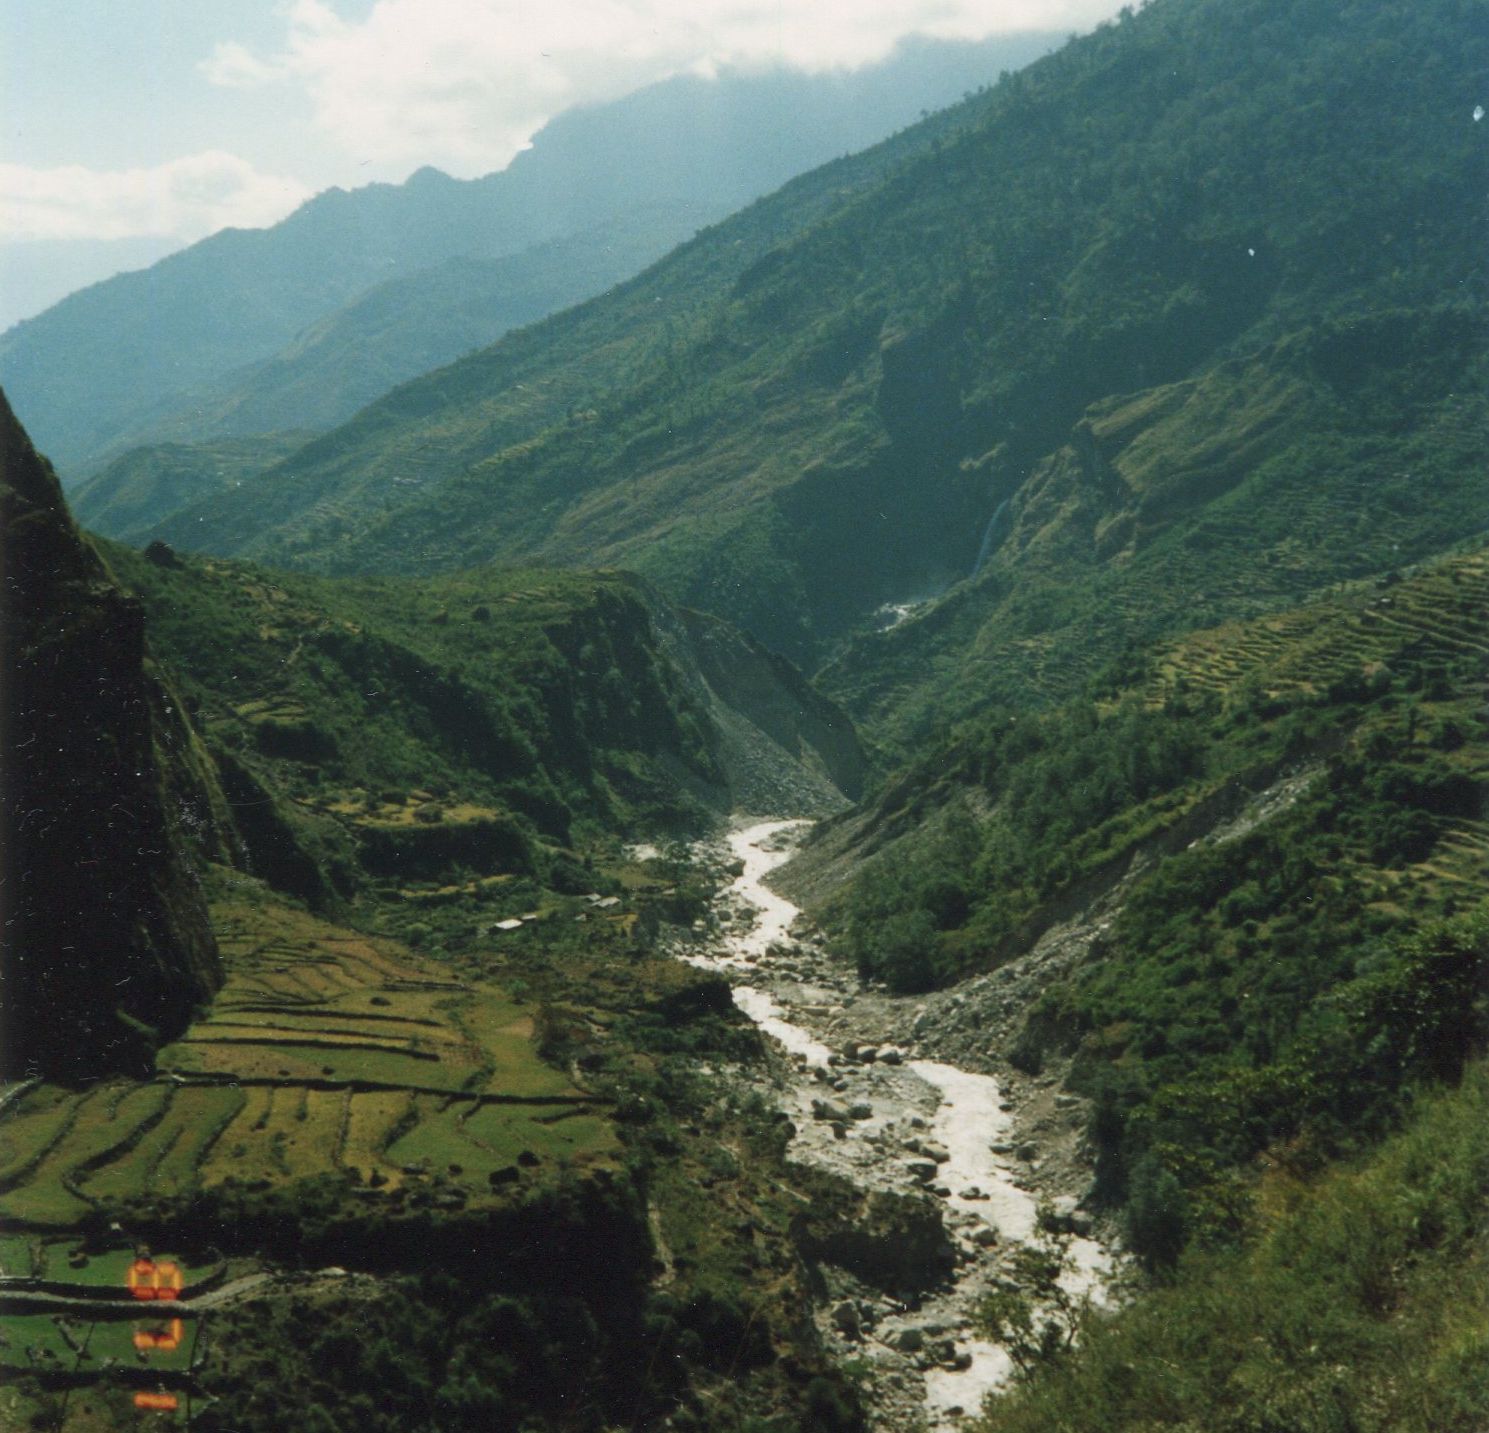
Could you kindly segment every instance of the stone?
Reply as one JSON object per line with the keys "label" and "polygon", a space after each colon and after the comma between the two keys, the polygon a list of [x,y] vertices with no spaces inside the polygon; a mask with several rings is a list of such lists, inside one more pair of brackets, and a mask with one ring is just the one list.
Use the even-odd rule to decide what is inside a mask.
{"label": "stone", "polygon": [[920,1152],[938,1163],[944,1163],[949,1161],[951,1157],[949,1152],[944,1145],[931,1141],[926,1141],[921,1144]]}
{"label": "stone", "polygon": [[972,1240],[978,1246],[985,1249],[992,1247],[998,1243],[998,1232],[990,1226],[984,1225],[973,1233]]}
{"label": "stone", "polygon": [[927,1184],[935,1177],[937,1169],[935,1162],[927,1159],[913,1159],[905,1162],[905,1168],[918,1183]]}
{"label": "stone", "polygon": [[892,1047],[880,1051],[878,1058],[881,1063],[892,1066],[900,1066],[903,1062],[903,1055],[900,1050]]}
{"label": "stone", "polygon": [[848,1114],[852,1120],[867,1120],[872,1118],[873,1112],[871,1105],[861,1102],[849,1105]]}
{"label": "stone", "polygon": [[844,1300],[832,1310],[832,1323],[837,1330],[846,1337],[853,1339],[860,1339],[862,1335],[862,1325],[860,1311],[852,1302]]}
{"label": "stone", "polygon": [[850,1112],[835,1102],[822,1099],[814,1099],[811,1106],[813,1115],[816,1119],[834,1123],[846,1123],[851,1117]]}
{"label": "stone", "polygon": [[923,1331],[917,1327],[906,1327],[899,1332],[894,1341],[895,1347],[902,1353],[917,1353],[924,1347],[925,1337]]}

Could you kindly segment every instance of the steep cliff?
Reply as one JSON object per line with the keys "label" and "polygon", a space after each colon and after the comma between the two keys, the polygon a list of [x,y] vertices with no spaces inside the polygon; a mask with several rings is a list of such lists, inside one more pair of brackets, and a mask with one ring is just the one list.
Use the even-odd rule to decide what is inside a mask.
{"label": "steep cliff", "polygon": [[159,1039],[177,1034],[221,980],[217,951],[193,867],[193,846],[210,855],[224,855],[222,806],[203,754],[148,655],[141,604],[121,592],[71,520],[55,476],[0,395],[0,748],[4,751],[4,830],[0,898],[3,909],[3,980],[0,984],[0,1074],[80,1079],[108,1071],[147,1072]]}

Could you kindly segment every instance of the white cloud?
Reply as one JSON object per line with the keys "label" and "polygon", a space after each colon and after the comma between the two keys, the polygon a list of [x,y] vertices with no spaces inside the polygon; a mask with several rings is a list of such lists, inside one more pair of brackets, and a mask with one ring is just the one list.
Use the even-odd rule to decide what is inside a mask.
{"label": "white cloud", "polygon": [[118,239],[150,235],[191,241],[226,227],[259,227],[279,221],[312,193],[296,180],[261,173],[239,157],[219,151],[208,151],[147,168],[100,170],[74,165],[44,169],[0,162],[0,231],[10,240]]}
{"label": "white cloud", "polygon": [[1117,0],[377,0],[361,21],[343,20],[325,0],[291,0],[285,45],[267,57],[230,42],[219,45],[201,70],[214,83],[238,87],[284,81],[306,89],[321,129],[349,154],[380,169],[428,162],[468,177],[502,167],[547,119],[573,104],[608,100],[681,72],[783,65],[810,70],[855,67],[881,59],[908,33],[969,40],[1011,30],[1084,28],[1115,11]]}

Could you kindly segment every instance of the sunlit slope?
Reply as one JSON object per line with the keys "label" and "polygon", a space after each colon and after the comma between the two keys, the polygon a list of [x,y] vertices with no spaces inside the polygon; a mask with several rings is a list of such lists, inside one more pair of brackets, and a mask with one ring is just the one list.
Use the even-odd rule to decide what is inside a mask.
{"label": "sunlit slope", "polygon": [[[1392,469],[1419,437],[1432,452],[1417,512],[1461,508],[1478,471],[1427,438],[1459,381],[1473,390],[1484,279],[1478,253],[1486,135],[1461,80],[1489,44],[1471,6],[1451,0],[1410,7],[1297,0],[1163,0],[1080,41],[937,120],[927,153],[902,142],[890,174],[865,190],[865,164],[830,166],[712,230],[619,292],[401,389],[244,491],[185,515],[165,530],[172,540],[334,569],[432,569],[510,555],[636,565],[674,596],[729,616],[789,653],[820,653],[822,639],[864,622],[877,605],[936,593],[973,571],[996,509],[1048,466],[1092,404],[1209,377],[1233,360],[1252,376],[1225,483],[1192,493],[1178,526],[1271,461],[1287,465],[1286,485],[1345,506],[1372,446]],[[1351,406],[1363,370],[1387,370],[1404,345],[1427,359],[1424,375],[1384,373],[1368,404]],[[1395,536],[1408,556],[1430,551],[1441,535],[1406,512]],[[1124,504],[1095,495],[1090,527],[1123,517]],[[1390,309],[1400,332],[1353,329],[1362,316]],[[1179,452],[1151,475],[1154,492],[1172,489]],[[1266,444],[1244,443],[1262,409],[1275,429]],[[1264,538],[1238,513],[1238,552]],[[1337,439],[1358,450],[1339,463]]]}
{"label": "sunlit slope", "polygon": [[229,1181],[262,1189],[330,1175],[348,1181],[349,1197],[398,1213],[436,1206],[450,1210],[510,1199],[557,1170],[604,1163],[617,1149],[602,1102],[536,1053],[532,1013],[492,984],[461,979],[389,941],[369,939],[272,902],[259,887],[222,874],[212,912],[228,976],[209,1013],[162,1052],[159,1072],[151,1084],[105,1083],[75,1094],[42,1085],[7,1108],[0,1120],[7,1155],[0,1173],[0,1208],[9,1222],[39,1229],[73,1226],[101,1207],[183,1199]]}

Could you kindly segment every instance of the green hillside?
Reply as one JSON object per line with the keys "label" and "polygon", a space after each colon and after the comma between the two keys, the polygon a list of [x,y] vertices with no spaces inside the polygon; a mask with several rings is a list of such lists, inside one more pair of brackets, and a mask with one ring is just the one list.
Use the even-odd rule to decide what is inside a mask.
{"label": "green hillside", "polygon": [[1073,932],[1083,956],[1042,976],[998,1051],[1024,1071],[1054,1070],[1089,1099],[1097,1196],[1125,1212],[1130,1246],[1152,1265],[1169,1265],[1188,1242],[1224,1242],[1244,1223],[1250,1162],[1283,1145],[1316,1162],[1387,1125],[1414,1082],[1453,1074],[1486,1032],[1483,913],[1489,896],[1489,734],[1481,704],[1489,642],[1489,562],[1481,546],[1398,578],[1352,587],[1322,603],[1185,637],[1110,675],[1090,696],[1039,714],[994,706],[939,738],[871,802],[829,826],[796,866],[803,889],[827,890],[833,870],[854,877],[823,909],[866,975],[912,992],[994,971],[1027,954],[1046,933]]}
{"label": "green hillside", "polygon": [[832,810],[858,791],[865,766],[849,721],[789,667],[714,620],[672,611],[643,581],[624,574],[520,570],[452,575],[431,581],[368,578],[351,582],[265,572],[239,563],[183,559],[157,546],[143,555],[109,544],[110,563],[142,601],[155,643],[171,665],[196,725],[217,761],[253,870],[281,889],[320,903],[356,895],[372,878],[398,889],[483,886],[487,905],[521,904],[526,886],[497,887],[517,877],[573,885],[589,879],[564,851],[609,831],[697,829],[728,810],[793,802],[802,809]]}
{"label": "green hillside", "polygon": [[[242,492],[187,513],[161,531],[174,541],[336,570],[433,570],[501,557],[636,566],[677,599],[723,613],[796,658],[823,656],[832,637],[871,625],[876,607],[942,592],[971,573],[1001,503],[1017,519],[1044,489],[1070,561],[1099,527],[1104,567],[1158,539],[1214,544],[1224,581],[1261,556],[1267,513],[1217,511],[1235,530],[1211,532],[1208,513],[1244,489],[1266,510],[1282,489],[1316,513],[1357,509],[1371,464],[1365,512],[1385,511],[1391,551],[1418,557],[1442,543],[1441,522],[1476,524],[1484,271],[1478,255],[1486,139],[1466,77],[1487,59],[1473,5],[1161,0],[1079,41],[867,158],[823,169],[704,235],[629,286],[399,390]],[[1061,445],[1120,410],[1114,395],[1136,395],[1172,450],[1151,452],[1144,511],[1123,484],[1078,496]],[[1319,553],[1315,582],[1369,571],[1377,555]],[[877,703],[878,663],[855,657],[839,689]],[[1023,586],[1025,536],[987,572]],[[1196,435],[1220,408],[1237,428],[1207,451]],[[1391,486],[1423,458],[1430,504]],[[1409,384],[1388,374],[1404,350],[1434,359]],[[1023,619],[1028,636],[1074,618],[1055,611]],[[1115,437],[1134,437],[1141,413],[1126,412]],[[1187,396],[1190,415],[1157,415]]]}

